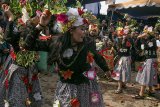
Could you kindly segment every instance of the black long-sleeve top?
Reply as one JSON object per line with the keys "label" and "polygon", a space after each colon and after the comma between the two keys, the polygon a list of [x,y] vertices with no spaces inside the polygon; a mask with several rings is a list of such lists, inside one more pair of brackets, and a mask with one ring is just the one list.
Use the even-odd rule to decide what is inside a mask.
{"label": "black long-sleeve top", "polygon": [[122,41],[117,41],[120,42],[116,45],[118,46],[113,46],[117,48],[116,50],[117,50],[119,56],[121,57],[126,56],[130,56],[131,54],[131,50],[132,44],[130,39],[126,39]]}
{"label": "black long-sleeve top", "polygon": [[[144,51],[144,53],[145,59],[156,58],[157,58],[157,51],[156,53],[157,47],[156,41],[153,37],[149,37],[146,39],[137,39],[137,46],[139,49]],[[143,48],[143,49],[140,48],[144,47]]]}
{"label": "black long-sleeve top", "polygon": [[19,43],[20,37],[20,33],[19,32],[15,32],[14,29],[15,25],[14,27],[14,22],[12,21],[10,22],[8,22],[6,28],[4,37],[5,41],[13,46],[15,52],[19,51],[20,50]]}
{"label": "black long-sleeve top", "polygon": [[[91,48],[89,47],[91,46],[88,40],[83,42],[84,43],[80,45],[80,49],[82,49],[80,52],[74,51],[72,56],[68,59],[66,58],[62,58],[62,54],[61,49],[68,49],[73,47],[66,47],[60,46],[64,43],[62,41],[64,40],[65,36],[53,37],[50,40],[46,41],[42,41],[38,40],[38,36],[40,32],[37,28],[31,30],[30,34],[28,34],[25,42],[26,42],[25,48],[29,49],[30,50],[41,51],[45,51],[49,52],[50,61],[51,63],[57,60],[60,71],[65,71],[69,69],[69,70],[73,71],[73,74],[70,79],[64,79],[60,72],[59,71],[60,80],[63,82],[75,84],[88,83],[89,81],[89,79],[88,78],[84,76],[84,72],[88,71],[91,67],[91,66],[87,61],[87,56],[88,52],[91,52],[93,55],[95,61],[99,67],[103,69],[103,71],[107,71],[109,70],[107,65],[105,59],[101,56],[94,50]],[[71,64],[70,66],[65,66],[69,64]],[[74,61],[74,63],[73,64],[70,63]],[[66,65],[62,64],[65,63]],[[63,63],[61,62],[62,60],[63,62]],[[78,58],[75,58],[76,57]]]}

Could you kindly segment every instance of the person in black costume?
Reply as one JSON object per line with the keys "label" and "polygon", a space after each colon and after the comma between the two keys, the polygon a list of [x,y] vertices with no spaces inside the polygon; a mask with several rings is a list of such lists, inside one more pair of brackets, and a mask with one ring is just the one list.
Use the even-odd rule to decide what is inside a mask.
{"label": "person in black costume", "polygon": [[[90,48],[90,43],[92,43],[88,40],[86,41],[84,33],[85,29],[84,24],[79,16],[79,19],[76,19],[74,23],[65,31],[62,36],[56,37],[52,37],[50,40],[46,41],[38,41],[37,39],[40,32],[48,23],[50,17],[45,14],[43,14],[40,19],[40,21],[36,28],[31,30],[31,31],[27,36],[27,38],[25,42],[25,46],[26,48],[38,51],[40,50],[49,52],[49,63],[57,62],[59,68],[59,72],[58,72],[60,79],[58,82],[55,94],[55,98],[54,100],[59,106],[59,103],[61,107],[69,107],[73,105],[73,101],[76,101],[77,107],[104,107],[102,96],[100,93],[98,84],[97,84],[95,76],[96,72],[95,64],[96,65],[97,64],[104,72],[108,72],[109,70],[106,64],[105,59],[101,56],[92,48]],[[71,10],[78,10],[74,8],[72,8],[66,13],[70,14]]]}

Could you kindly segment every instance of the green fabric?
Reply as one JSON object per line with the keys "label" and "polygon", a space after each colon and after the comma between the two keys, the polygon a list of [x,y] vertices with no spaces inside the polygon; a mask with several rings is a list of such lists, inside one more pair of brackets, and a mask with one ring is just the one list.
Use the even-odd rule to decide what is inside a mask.
{"label": "green fabric", "polygon": [[40,57],[39,62],[37,62],[38,69],[43,72],[47,72],[47,57],[48,53],[47,52],[39,51],[39,55]]}

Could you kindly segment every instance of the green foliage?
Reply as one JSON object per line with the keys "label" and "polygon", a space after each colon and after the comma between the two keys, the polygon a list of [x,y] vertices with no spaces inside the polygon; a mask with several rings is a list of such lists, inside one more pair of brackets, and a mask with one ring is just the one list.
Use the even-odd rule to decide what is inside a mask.
{"label": "green foliage", "polygon": [[160,16],[155,26],[155,29],[158,31],[160,31]]}
{"label": "green foliage", "polygon": [[36,60],[37,62],[36,56],[36,52],[32,51],[19,51],[16,55],[16,63],[21,66],[25,67],[29,67],[33,65],[35,62]]}
{"label": "green foliage", "polygon": [[129,22],[129,25],[132,26],[132,27],[137,25],[137,21],[135,19],[131,19]]}
{"label": "green foliage", "polygon": [[67,2],[67,0],[56,0],[56,2],[50,2],[50,4],[51,6],[48,5],[48,7],[51,7],[49,8],[52,13],[53,14],[57,14],[66,12],[68,10],[66,6],[65,5]]}
{"label": "green foliage", "polygon": [[125,25],[121,22],[118,22],[117,25],[117,27],[123,27]]}
{"label": "green foliage", "polygon": [[[49,9],[52,13],[53,14],[57,14],[66,12],[69,9],[66,6],[67,0],[26,0],[26,4],[25,5],[27,9],[27,11],[31,17],[32,16],[35,15],[36,10],[40,10],[43,11],[45,9]],[[21,12],[24,5],[22,5],[20,4],[20,0],[11,0],[11,1],[10,5],[13,12],[16,17],[17,17],[18,14],[18,17]],[[81,3],[77,0],[76,5],[72,7],[78,7],[76,8],[82,7]]]}
{"label": "green foliage", "polygon": [[21,13],[22,9],[20,5],[18,0],[12,0],[12,2],[10,4],[11,9],[14,15],[19,15],[17,14]]}
{"label": "green foliage", "polygon": [[76,2],[76,6],[74,7],[78,8],[81,8],[82,6],[80,2],[80,1],[77,0]]}

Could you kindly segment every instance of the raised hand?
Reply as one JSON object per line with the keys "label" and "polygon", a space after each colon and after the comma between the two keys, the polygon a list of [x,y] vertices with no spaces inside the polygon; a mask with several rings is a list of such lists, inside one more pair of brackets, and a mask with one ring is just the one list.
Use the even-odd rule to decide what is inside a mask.
{"label": "raised hand", "polygon": [[7,17],[8,21],[13,21],[14,20],[14,16],[10,10],[10,8],[7,4],[3,4],[2,6],[2,10],[3,10],[6,17]]}
{"label": "raised hand", "polygon": [[43,25],[41,26],[46,26],[49,22],[51,18],[51,12],[50,11],[46,9],[46,11],[45,9],[40,18],[40,20],[39,24]]}

